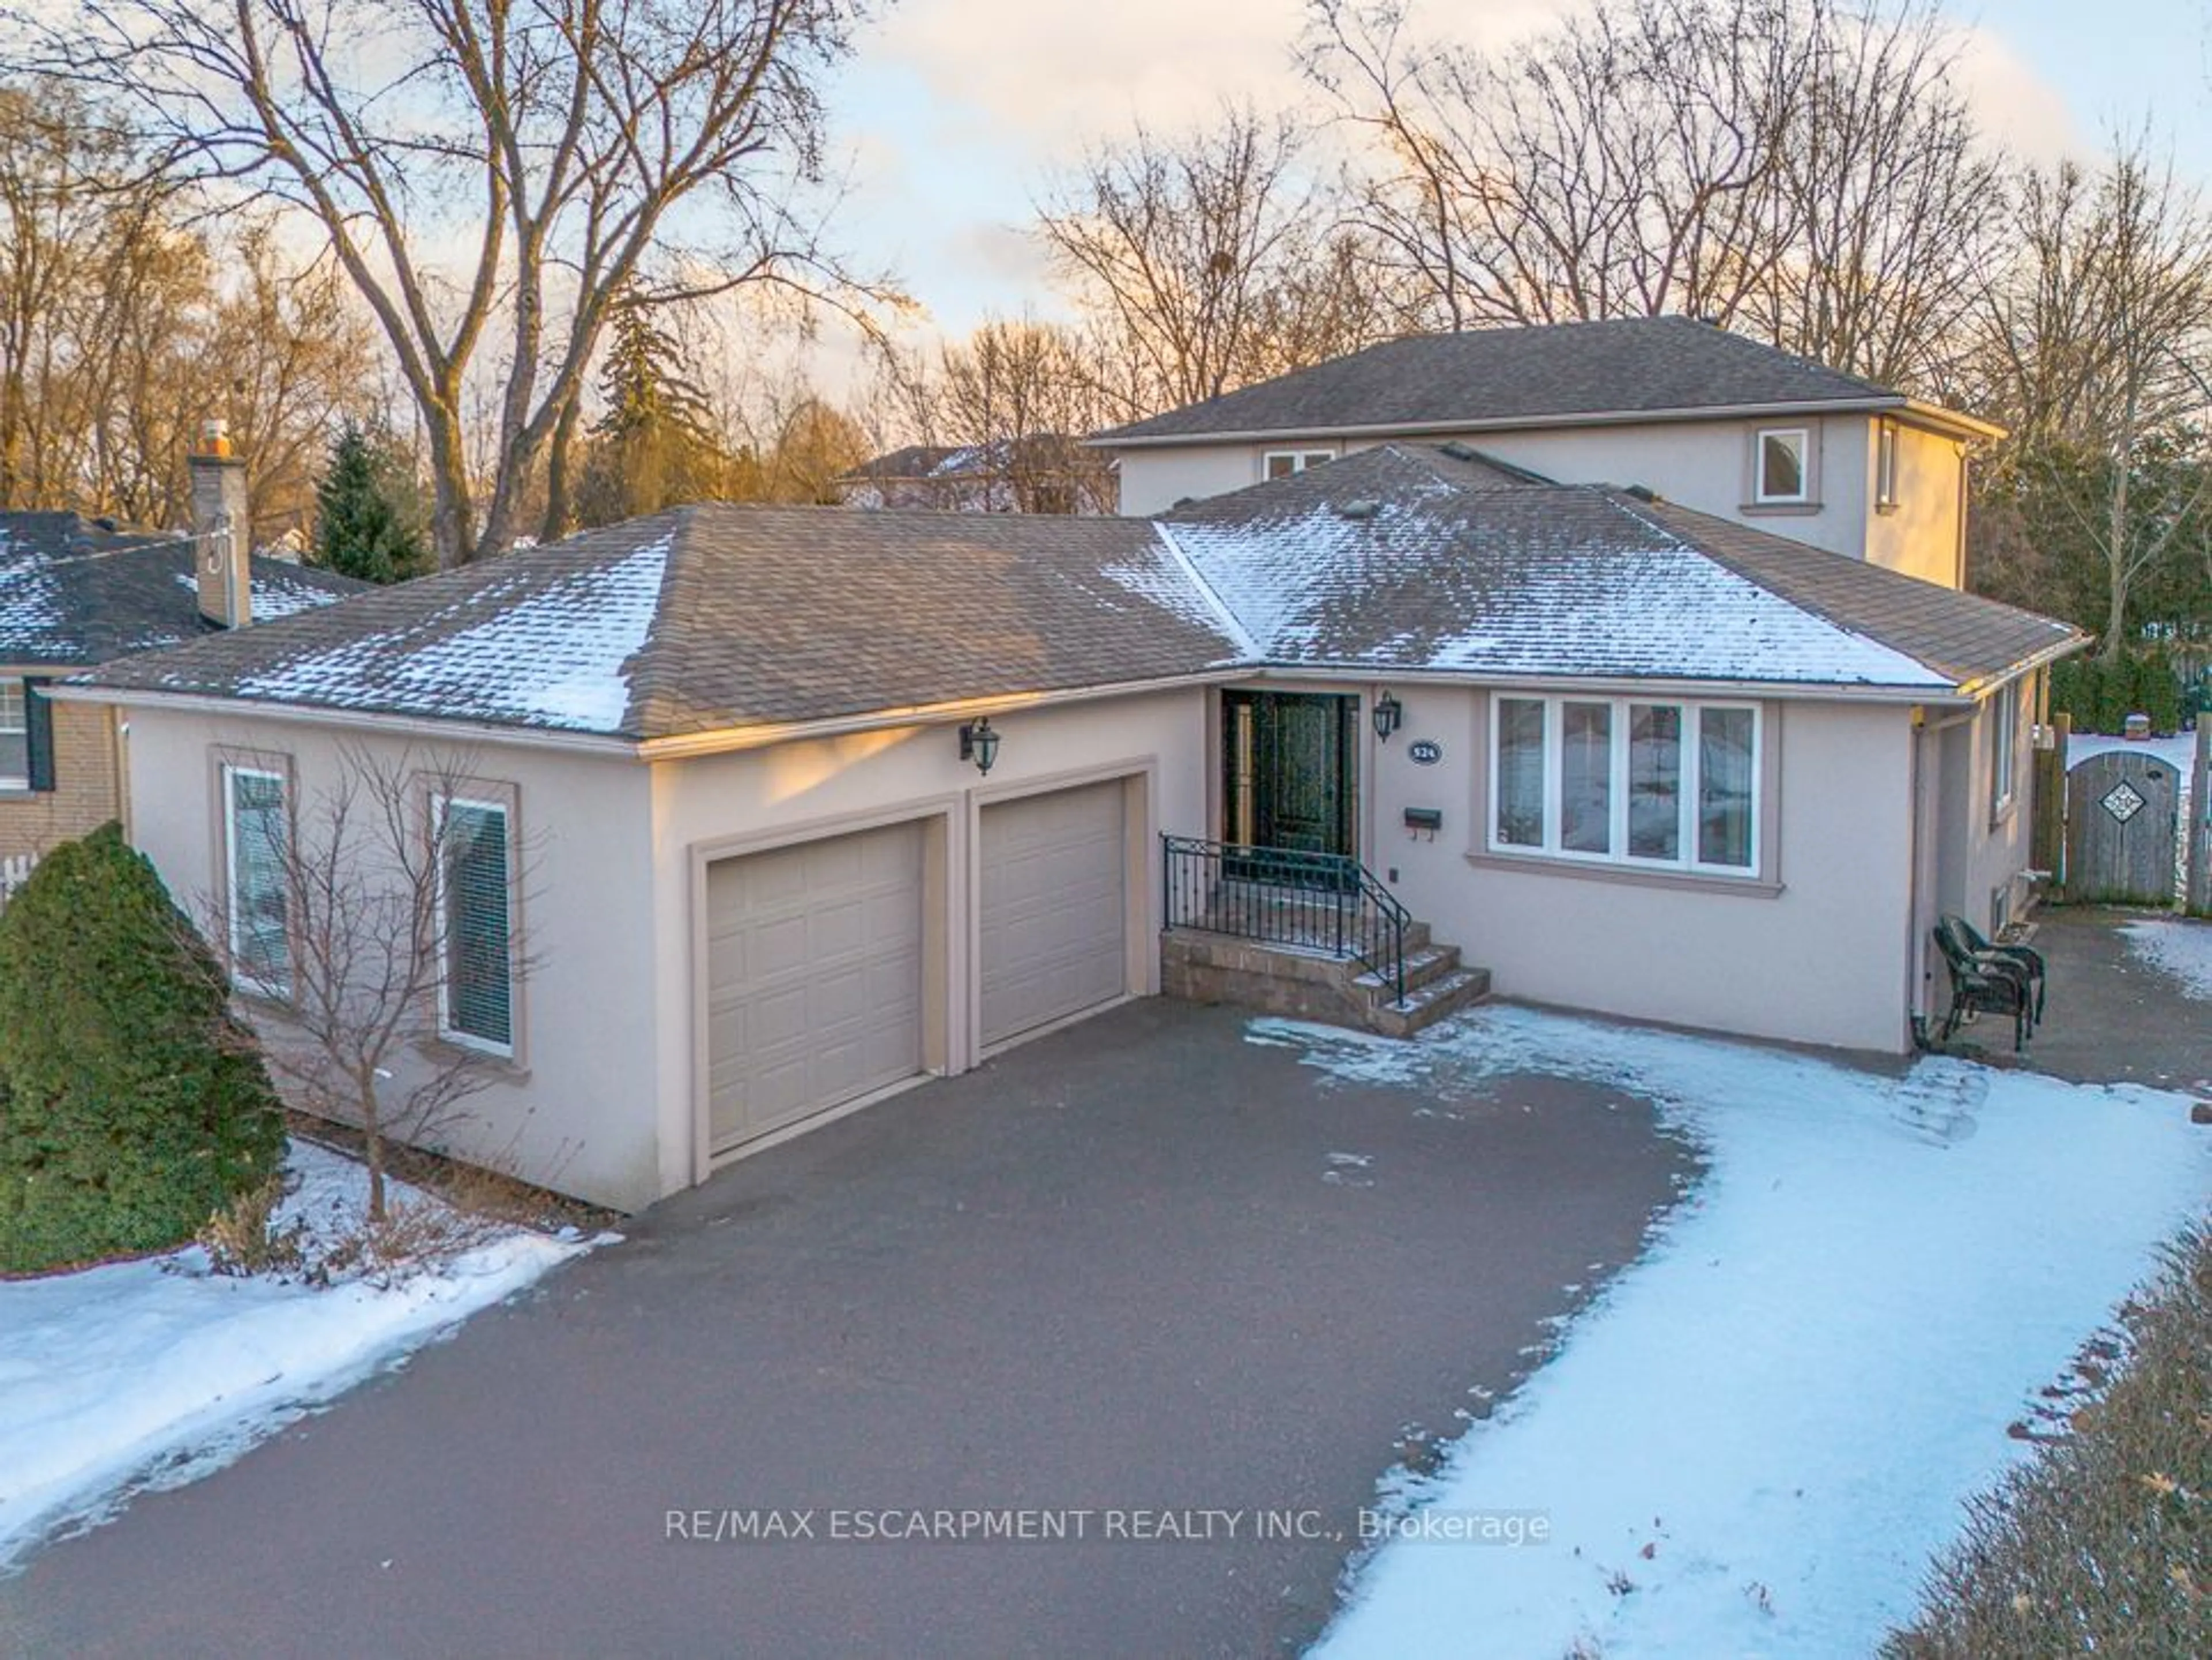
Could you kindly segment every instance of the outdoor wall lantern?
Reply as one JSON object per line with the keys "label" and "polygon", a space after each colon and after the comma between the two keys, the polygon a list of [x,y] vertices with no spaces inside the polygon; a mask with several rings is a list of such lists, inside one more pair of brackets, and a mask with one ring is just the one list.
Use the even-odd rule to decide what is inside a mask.
{"label": "outdoor wall lantern", "polygon": [[991,727],[986,717],[971,723],[963,724],[959,728],[959,752],[961,760],[973,762],[981,775],[988,775],[995,763],[1000,742],[1000,734]]}
{"label": "outdoor wall lantern", "polygon": [[1387,741],[1390,735],[1400,728],[1402,722],[1402,706],[1394,696],[1386,691],[1376,701],[1372,712],[1373,724],[1378,740]]}

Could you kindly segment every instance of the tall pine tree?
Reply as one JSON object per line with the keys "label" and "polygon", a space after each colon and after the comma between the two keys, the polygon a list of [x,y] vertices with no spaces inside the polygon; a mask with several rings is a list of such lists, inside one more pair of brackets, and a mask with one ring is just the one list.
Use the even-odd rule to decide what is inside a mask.
{"label": "tall pine tree", "polygon": [[391,443],[380,441],[356,422],[348,421],[333,442],[327,467],[317,488],[317,536],[310,562],[343,575],[386,585],[428,573],[435,564],[404,459]]}
{"label": "tall pine tree", "polygon": [[716,439],[711,403],[696,384],[680,344],[659,325],[649,306],[628,300],[615,310],[599,385],[604,412],[593,424],[577,494],[578,516],[587,526],[605,524],[727,494],[732,462]]}

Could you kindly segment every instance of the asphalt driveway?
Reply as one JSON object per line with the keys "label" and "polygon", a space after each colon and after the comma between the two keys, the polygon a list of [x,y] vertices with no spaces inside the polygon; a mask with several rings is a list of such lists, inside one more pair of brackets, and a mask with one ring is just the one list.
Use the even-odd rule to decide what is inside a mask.
{"label": "asphalt driveway", "polygon": [[[1443,1435],[1525,1370],[1552,1317],[1626,1260],[1691,1164],[1638,1102],[1558,1079],[1511,1079],[1465,1099],[1331,1082],[1282,1050],[1247,1044],[1237,1014],[1152,1000],[1029,1045],[969,1077],[931,1084],[750,1161],[635,1220],[627,1236],[201,1483],[138,1499],[118,1523],[47,1549],[0,1589],[0,1653],[197,1655],[1276,1653],[1303,1644],[1327,1618],[1358,1513],[1413,1428]],[[969,1509],[1062,1534],[1055,1542],[836,1542],[830,1512],[876,1512],[891,1528]],[[810,1510],[812,1541],[740,1536],[798,1527]]]}

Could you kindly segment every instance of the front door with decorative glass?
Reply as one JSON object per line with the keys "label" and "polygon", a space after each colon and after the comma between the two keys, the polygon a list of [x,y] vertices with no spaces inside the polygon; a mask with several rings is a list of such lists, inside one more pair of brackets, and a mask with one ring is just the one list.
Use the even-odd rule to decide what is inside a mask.
{"label": "front door with decorative glass", "polygon": [[1357,697],[1338,695],[1237,690],[1223,692],[1224,841],[1234,846],[1348,857],[1356,856]]}

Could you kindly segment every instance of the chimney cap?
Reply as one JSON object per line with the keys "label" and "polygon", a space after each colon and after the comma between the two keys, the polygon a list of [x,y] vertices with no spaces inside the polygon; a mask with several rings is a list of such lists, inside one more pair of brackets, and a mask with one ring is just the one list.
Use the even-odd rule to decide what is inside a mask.
{"label": "chimney cap", "polygon": [[232,453],[229,436],[229,423],[221,417],[210,417],[202,421],[200,427],[200,445],[198,453],[215,458],[228,458]]}

